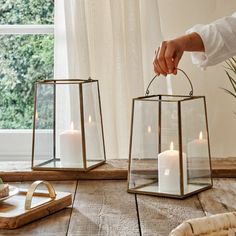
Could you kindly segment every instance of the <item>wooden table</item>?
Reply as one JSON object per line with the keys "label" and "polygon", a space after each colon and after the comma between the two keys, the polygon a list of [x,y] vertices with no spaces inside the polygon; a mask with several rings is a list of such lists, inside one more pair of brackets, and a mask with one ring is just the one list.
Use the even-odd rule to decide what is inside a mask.
{"label": "wooden table", "polygon": [[[58,235],[80,235],[84,236],[88,235],[117,236],[133,236],[140,235],[140,231],[138,221],[138,215],[140,220],[140,227],[143,236],[161,235],[167,236],[170,231],[185,220],[192,218],[201,217],[207,215],[232,211],[236,211],[236,179],[232,178],[222,178],[218,179],[214,179],[214,188],[191,197],[184,200],[180,200],[142,195],[137,195],[137,205],[135,199],[135,195],[126,192],[127,184],[125,180],[86,180],[64,181],[51,181],[57,191],[67,191],[73,193],[73,204],[71,207],[15,230],[0,230],[0,235],[40,235],[45,236]],[[24,182],[20,183],[10,183],[12,184],[24,188],[29,186],[30,182]]]}

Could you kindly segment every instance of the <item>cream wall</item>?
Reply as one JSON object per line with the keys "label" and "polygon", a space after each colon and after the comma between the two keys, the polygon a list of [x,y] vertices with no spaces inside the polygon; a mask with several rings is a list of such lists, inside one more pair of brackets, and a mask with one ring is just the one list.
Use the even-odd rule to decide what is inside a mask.
{"label": "cream wall", "polygon": [[[190,55],[186,52],[179,66],[187,72],[191,78],[195,89],[194,92],[195,95],[205,95],[207,100],[209,129],[210,130],[211,152],[213,157],[221,157],[236,156],[236,115],[232,112],[236,110],[236,99],[226,94],[220,87],[228,88],[231,89],[223,68],[223,64],[210,67],[205,71],[202,71],[191,63]],[[236,0],[158,0],[161,23],[162,34],[164,39],[168,39],[179,36],[192,26],[200,23],[205,24],[224,16],[232,14],[236,9]],[[182,80],[176,85],[182,88],[177,90],[183,92],[183,86],[186,92],[187,90],[187,85]]]}

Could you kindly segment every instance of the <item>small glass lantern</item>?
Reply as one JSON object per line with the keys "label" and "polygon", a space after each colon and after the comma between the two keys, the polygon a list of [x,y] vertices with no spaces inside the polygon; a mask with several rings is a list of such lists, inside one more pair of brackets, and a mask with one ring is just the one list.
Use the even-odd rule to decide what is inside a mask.
{"label": "small glass lantern", "polygon": [[191,90],[189,96],[175,95],[149,95],[149,87],[156,77],[156,75],[150,83],[146,92],[146,96],[133,99],[130,146],[128,180],[128,192],[154,195],[178,198],[183,198],[212,187],[211,166],[208,125],[207,123],[206,102],[204,96],[193,96],[193,88],[190,80],[184,71],[178,69],[186,76],[191,86]]}
{"label": "small glass lantern", "polygon": [[102,119],[101,106],[98,81],[90,79],[86,80],[46,80],[38,82],[35,85],[34,123],[33,128],[32,166],[32,169],[43,170],[81,170],[86,171],[104,163],[106,159]]}

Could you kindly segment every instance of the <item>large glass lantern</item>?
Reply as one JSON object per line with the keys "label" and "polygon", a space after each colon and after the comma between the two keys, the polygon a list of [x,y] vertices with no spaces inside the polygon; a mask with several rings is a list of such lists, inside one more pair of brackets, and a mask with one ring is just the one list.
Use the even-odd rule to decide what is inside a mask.
{"label": "large glass lantern", "polygon": [[184,73],[191,85],[191,89],[189,96],[175,95],[149,95],[149,87],[155,78],[150,82],[145,97],[133,98],[130,146],[128,180],[128,192],[164,196],[169,197],[184,198],[193,194],[212,187],[211,166],[208,125],[207,122],[206,102],[204,96],[193,96],[193,90],[191,82],[185,72],[179,69],[180,71]]}
{"label": "large glass lantern", "polygon": [[34,123],[33,128],[32,169],[49,170],[89,170],[105,162],[105,149],[100,98],[98,81],[90,79],[86,80],[46,80],[38,82],[35,85]]}

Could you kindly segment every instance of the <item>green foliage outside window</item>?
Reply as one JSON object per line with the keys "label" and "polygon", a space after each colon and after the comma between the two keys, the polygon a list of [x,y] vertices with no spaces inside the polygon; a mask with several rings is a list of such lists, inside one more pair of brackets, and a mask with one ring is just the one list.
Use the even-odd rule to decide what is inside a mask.
{"label": "green foliage outside window", "polygon": [[[0,38],[0,117],[0,129],[23,129],[32,128],[33,104],[33,94],[35,81],[44,79],[53,78],[53,35],[1,35]],[[11,24],[53,24],[54,4],[52,0],[0,0],[0,25]],[[48,127],[46,123],[44,127]]]}

